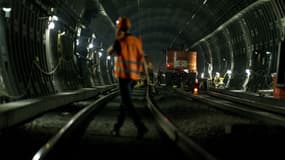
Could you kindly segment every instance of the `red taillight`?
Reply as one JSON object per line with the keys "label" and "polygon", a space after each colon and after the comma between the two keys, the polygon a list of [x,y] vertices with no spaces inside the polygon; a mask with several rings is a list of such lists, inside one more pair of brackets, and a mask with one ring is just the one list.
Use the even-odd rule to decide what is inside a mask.
{"label": "red taillight", "polygon": [[197,89],[199,88],[194,88],[193,92],[194,90],[194,94],[197,94],[199,90]]}

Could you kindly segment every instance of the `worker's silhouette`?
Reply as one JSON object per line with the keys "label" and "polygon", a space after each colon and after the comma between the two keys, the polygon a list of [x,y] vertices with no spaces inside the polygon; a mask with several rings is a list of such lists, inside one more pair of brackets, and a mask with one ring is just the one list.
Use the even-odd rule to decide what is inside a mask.
{"label": "worker's silhouette", "polygon": [[142,43],[140,39],[128,33],[128,31],[131,27],[131,23],[129,19],[125,17],[120,17],[116,22],[116,39],[113,45],[108,50],[108,54],[115,54],[114,74],[119,80],[119,84],[121,99],[120,109],[120,113],[117,121],[111,134],[118,136],[121,128],[125,120],[126,112],[129,112],[134,123],[138,130],[137,138],[142,138],[145,133],[147,132],[147,128],[145,126],[142,122],[140,117],[137,113],[134,107],[131,97],[131,93],[133,86],[134,82],[140,79],[140,75],[143,69],[144,63],[144,55],[142,47]]}

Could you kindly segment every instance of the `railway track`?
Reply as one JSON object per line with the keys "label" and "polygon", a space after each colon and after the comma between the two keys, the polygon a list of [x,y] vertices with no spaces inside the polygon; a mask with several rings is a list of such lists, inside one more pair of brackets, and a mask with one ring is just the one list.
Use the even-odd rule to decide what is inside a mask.
{"label": "railway track", "polygon": [[[57,109],[53,109],[39,116],[33,118],[29,121],[25,121],[17,125],[13,126],[9,128],[2,129],[0,132],[0,149],[1,159],[32,159],[33,154],[44,144],[56,133],[69,121],[71,117],[90,104],[95,100],[105,95],[118,90],[116,87],[106,87],[108,88],[103,88],[97,92],[94,92],[92,99],[90,94],[88,95],[89,99],[79,98],[75,97],[78,95],[79,97],[86,96],[78,94],[72,96],[75,100],[82,99],[82,100],[68,104],[69,103],[59,103],[61,104],[65,104],[60,107],[53,107]],[[29,114],[27,111],[27,115]]]}
{"label": "railway track", "polygon": [[[182,98],[187,99],[189,106],[185,107],[180,107],[180,110],[175,113],[167,111],[170,119],[174,120],[178,127],[184,131],[187,135],[193,139],[210,153],[219,159],[284,159],[283,151],[279,146],[285,142],[284,114],[282,113],[283,108],[275,104],[281,104],[279,103],[263,103],[255,97],[245,96],[243,97],[220,93],[211,91],[204,94],[192,95],[186,92],[179,90],[175,93]],[[189,127],[185,128],[183,123],[187,123]]]}
{"label": "railway track", "polygon": [[[30,146],[29,154],[22,154],[26,157],[21,156],[21,159],[31,159],[35,160],[46,159],[93,159],[97,157],[111,158],[138,159],[154,158],[173,159],[216,159],[220,160],[229,159],[239,159],[266,158],[279,156],[283,157],[281,150],[276,146],[284,142],[284,136],[285,131],[283,126],[253,116],[232,110],[212,107],[218,100],[211,99],[211,102],[199,102],[200,99],[195,99],[187,93],[179,93],[161,87],[159,95],[149,96],[145,97],[145,93],[144,89],[136,89],[133,96],[135,104],[145,123],[149,130],[144,139],[140,141],[136,139],[136,129],[129,118],[127,119],[121,131],[121,137],[114,137],[110,135],[110,131],[115,123],[119,104],[118,91],[114,90],[103,94],[91,100],[73,103],[66,111],[65,107],[31,122],[25,125],[25,129],[33,130],[24,142],[29,144],[22,144],[21,147]],[[221,104],[230,104],[224,99],[220,99]],[[19,135],[19,140],[23,141],[24,135]],[[18,155],[13,155],[11,159],[15,159]],[[15,136],[16,132],[10,131]],[[53,124],[53,119],[56,119]]]}
{"label": "railway track", "polygon": [[92,159],[96,157],[134,159],[156,158],[171,159],[187,159],[195,157],[195,159],[215,159],[181,132],[165,117],[157,110],[157,106],[153,103],[153,99],[149,97],[145,98],[145,89],[139,89],[134,92],[133,97],[138,110],[142,115],[144,121],[149,129],[149,131],[143,140],[136,140],[136,130],[129,118],[122,129],[122,136],[118,137],[111,137],[110,132],[117,117],[119,104],[118,91],[114,90],[102,93],[93,99],[73,103],[48,113],[37,119],[3,133],[3,136],[0,136],[6,142],[1,145],[2,157],[11,156],[7,159],[31,159],[35,160],[44,159]]}
{"label": "railway track", "polygon": [[261,123],[265,123],[269,125],[277,125],[284,126],[285,124],[285,113],[284,104],[279,105],[279,100],[275,100],[276,102],[275,104],[273,98],[269,103],[267,102],[259,102],[263,99],[260,100],[255,97],[247,96],[239,97],[223,93],[216,92],[212,91],[207,92],[207,94],[191,95],[190,95],[185,92],[179,92],[183,95],[189,95],[188,97],[194,100],[197,100],[219,109],[226,111],[243,116],[245,116],[261,121]]}
{"label": "railway track", "polygon": [[[115,124],[116,115],[114,115],[114,105],[118,107],[118,99],[114,98],[118,95],[117,91],[101,97],[74,115],[72,119],[55,135],[44,145],[37,152],[33,157],[33,160],[48,159],[87,159],[97,157],[133,159],[157,158],[170,159],[188,159],[192,157],[200,159],[215,159],[183,134],[158,111],[152,99],[148,96],[145,99],[145,90],[136,90],[134,93],[135,104],[140,108],[140,113],[144,113],[144,120],[150,131],[144,140],[135,140],[136,131],[130,121],[126,121],[126,129],[124,133],[124,126],[122,129],[122,137],[111,137],[109,132],[112,128],[112,124]],[[104,125],[109,127],[107,130],[102,129]],[[151,112],[147,111],[146,105]],[[108,120],[106,122],[106,116]],[[153,123],[155,121],[158,123]]]}

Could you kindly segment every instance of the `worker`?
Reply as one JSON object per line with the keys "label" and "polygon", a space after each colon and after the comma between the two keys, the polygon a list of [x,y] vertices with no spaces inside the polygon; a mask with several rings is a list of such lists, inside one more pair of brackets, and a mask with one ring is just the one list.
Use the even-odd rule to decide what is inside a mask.
{"label": "worker", "polygon": [[140,116],[136,111],[134,105],[132,101],[131,96],[132,87],[134,82],[140,80],[142,71],[145,66],[144,58],[144,54],[142,46],[142,41],[138,38],[128,32],[131,27],[131,22],[128,18],[124,17],[119,17],[116,23],[116,30],[115,41],[113,45],[108,50],[109,55],[115,55],[114,76],[119,79],[119,85],[121,98],[120,111],[117,121],[114,126],[114,128],[111,133],[115,136],[118,136],[120,129],[124,123],[126,112],[129,112],[135,125],[137,128],[137,137],[138,139],[142,138],[147,131],[148,130],[141,120]]}

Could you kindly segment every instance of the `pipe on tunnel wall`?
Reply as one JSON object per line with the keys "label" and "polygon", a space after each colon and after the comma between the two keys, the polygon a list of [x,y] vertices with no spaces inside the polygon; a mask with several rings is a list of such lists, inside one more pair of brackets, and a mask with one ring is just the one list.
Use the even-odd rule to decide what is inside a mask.
{"label": "pipe on tunnel wall", "polygon": [[0,15],[0,58],[0,95],[3,96],[10,98],[15,98],[18,96],[12,96],[18,94],[17,89],[11,84],[15,84],[15,82],[12,76],[11,70],[11,66],[9,62],[8,54],[7,41],[6,43],[7,37],[6,32],[7,30],[6,19],[7,21],[6,17]]}
{"label": "pipe on tunnel wall", "polygon": [[46,69],[46,60],[44,56],[45,54],[44,50],[43,37],[44,32],[42,30],[45,25],[45,21],[42,21],[40,17],[44,16],[46,12],[40,7],[35,5],[33,2],[29,1],[21,2],[23,1],[10,1],[11,6],[11,12],[9,17],[6,17],[5,25],[6,25],[5,35],[7,36],[6,40],[7,48],[7,62],[9,69],[6,70],[9,76],[9,85],[13,86],[14,90],[14,94],[12,99],[17,99],[38,96],[46,95],[54,93],[54,90],[51,84],[51,78],[48,76],[42,74],[38,69],[35,62],[40,62],[40,66],[44,69]]}
{"label": "pipe on tunnel wall", "polygon": [[279,59],[277,67],[277,87],[285,88],[285,63],[281,61],[284,61],[285,57],[285,41],[283,40],[280,44],[279,53],[278,58],[279,56],[278,60]]}
{"label": "pipe on tunnel wall", "polygon": [[[81,19],[85,10],[77,6],[72,5],[66,5],[66,1],[54,1],[50,3],[42,0],[36,1],[31,0],[21,1],[11,0],[10,3],[12,10],[8,17],[1,10],[0,17],[0,40],[1,44],[0,53],[0,96],[5,96],[10,100],[16,100],[24,98],[29,98],[48,95],[67,90],[72,90],[77,89],[87,84],[80,79],[79,65],[77,64],[78,60],[75,56],[76,46],[75,48],[77,25],[81,23]],[[105,21],[114,32],[114,27],[107,15],[103,10],[100,3],[97,1],[99,8],[93,8],[95,13],[99,14],[95,14],[92,20],[97,21],[98,15],[105,17]],[[88,72],[85,75],[90,76],[87,68],[83,70]],[[49,28],[52,21],[55,25]],[[53,16],[56,16],[58,20],[53,20]],[[113,37],[112,31],[109,34]],[[95,27],[90,27],[95,31]],[[102,39],[107,35],[102,35]],[[104,70],[100,73],[106,73]],[[78,13],[74,10],[81,11]]]}
{"label": "pipe on tunnel wall", "polygon": [[[97,0],[86,0],[84,5],[78,6],[74,4],[79,3],[75,1],[70,2],[76,10],[80,11],[78,17],[81,18],[80,22],[77,22],[77,25],[72,27],[76,31],[81,30],[81,34],[74,39],[77,39],[79,43],[73,50],[68,51],[68,47],[73,45],[64,46],[65,42],[71,43],[70,42],[72,38],[67,38],[73,35],[66,33],[66,34],[57,38],[57,40],[53,40],[53,43],[58,43],[54,45],[61,46],[53,51],[59,55],[64,54],[65,56],[72,55],[71,52],[76,56],[74,61],[72,61],[72,58],[67,58],[70,63],[66,65],[66,58],[58,57],[55,59],[56,63],[63,63],[59,69],[58,73],[56,74],[56,78],[61,80],[55,80],[54,85],[60,90],[64,90],[76,87],[75,85],[81,83],[82,86],[87,87],[93,87],[97,85],[101,85],[105,84],[106,78],[103,74],[107,72],[104,65],[106,65],[105,63],[101,63],[101,57],[106,58],[107,55],[100,56],[97,54],[102,53],[103,48],[101,44],[106,43],[106,39],[111,40],[105,33],[111,34],[112,32],[105,31],[109,29],[114,30],[114,25],[111,21],[100,2]],[[74,71],[70,70],[70,68],[77,69],[79,73],[78,74]],[[94,48],[88,48],[91,43],[94,45]],[[101,28],[105,30],[103,31],[97,30],[97,28]],[[75,80],[79,78],[80,83]],[[94,44],[92,39],[91,37],[94,37]],[[76,75],[76,74],[80,76],[70,76],[71,75]],[[71,9],[65,8],[66,11]],[[72,20],[67,21],[76,21],[76,19]],[[64,72],[72,72],[68,74]],[[94,25],[95,22],[98,26]]]}

